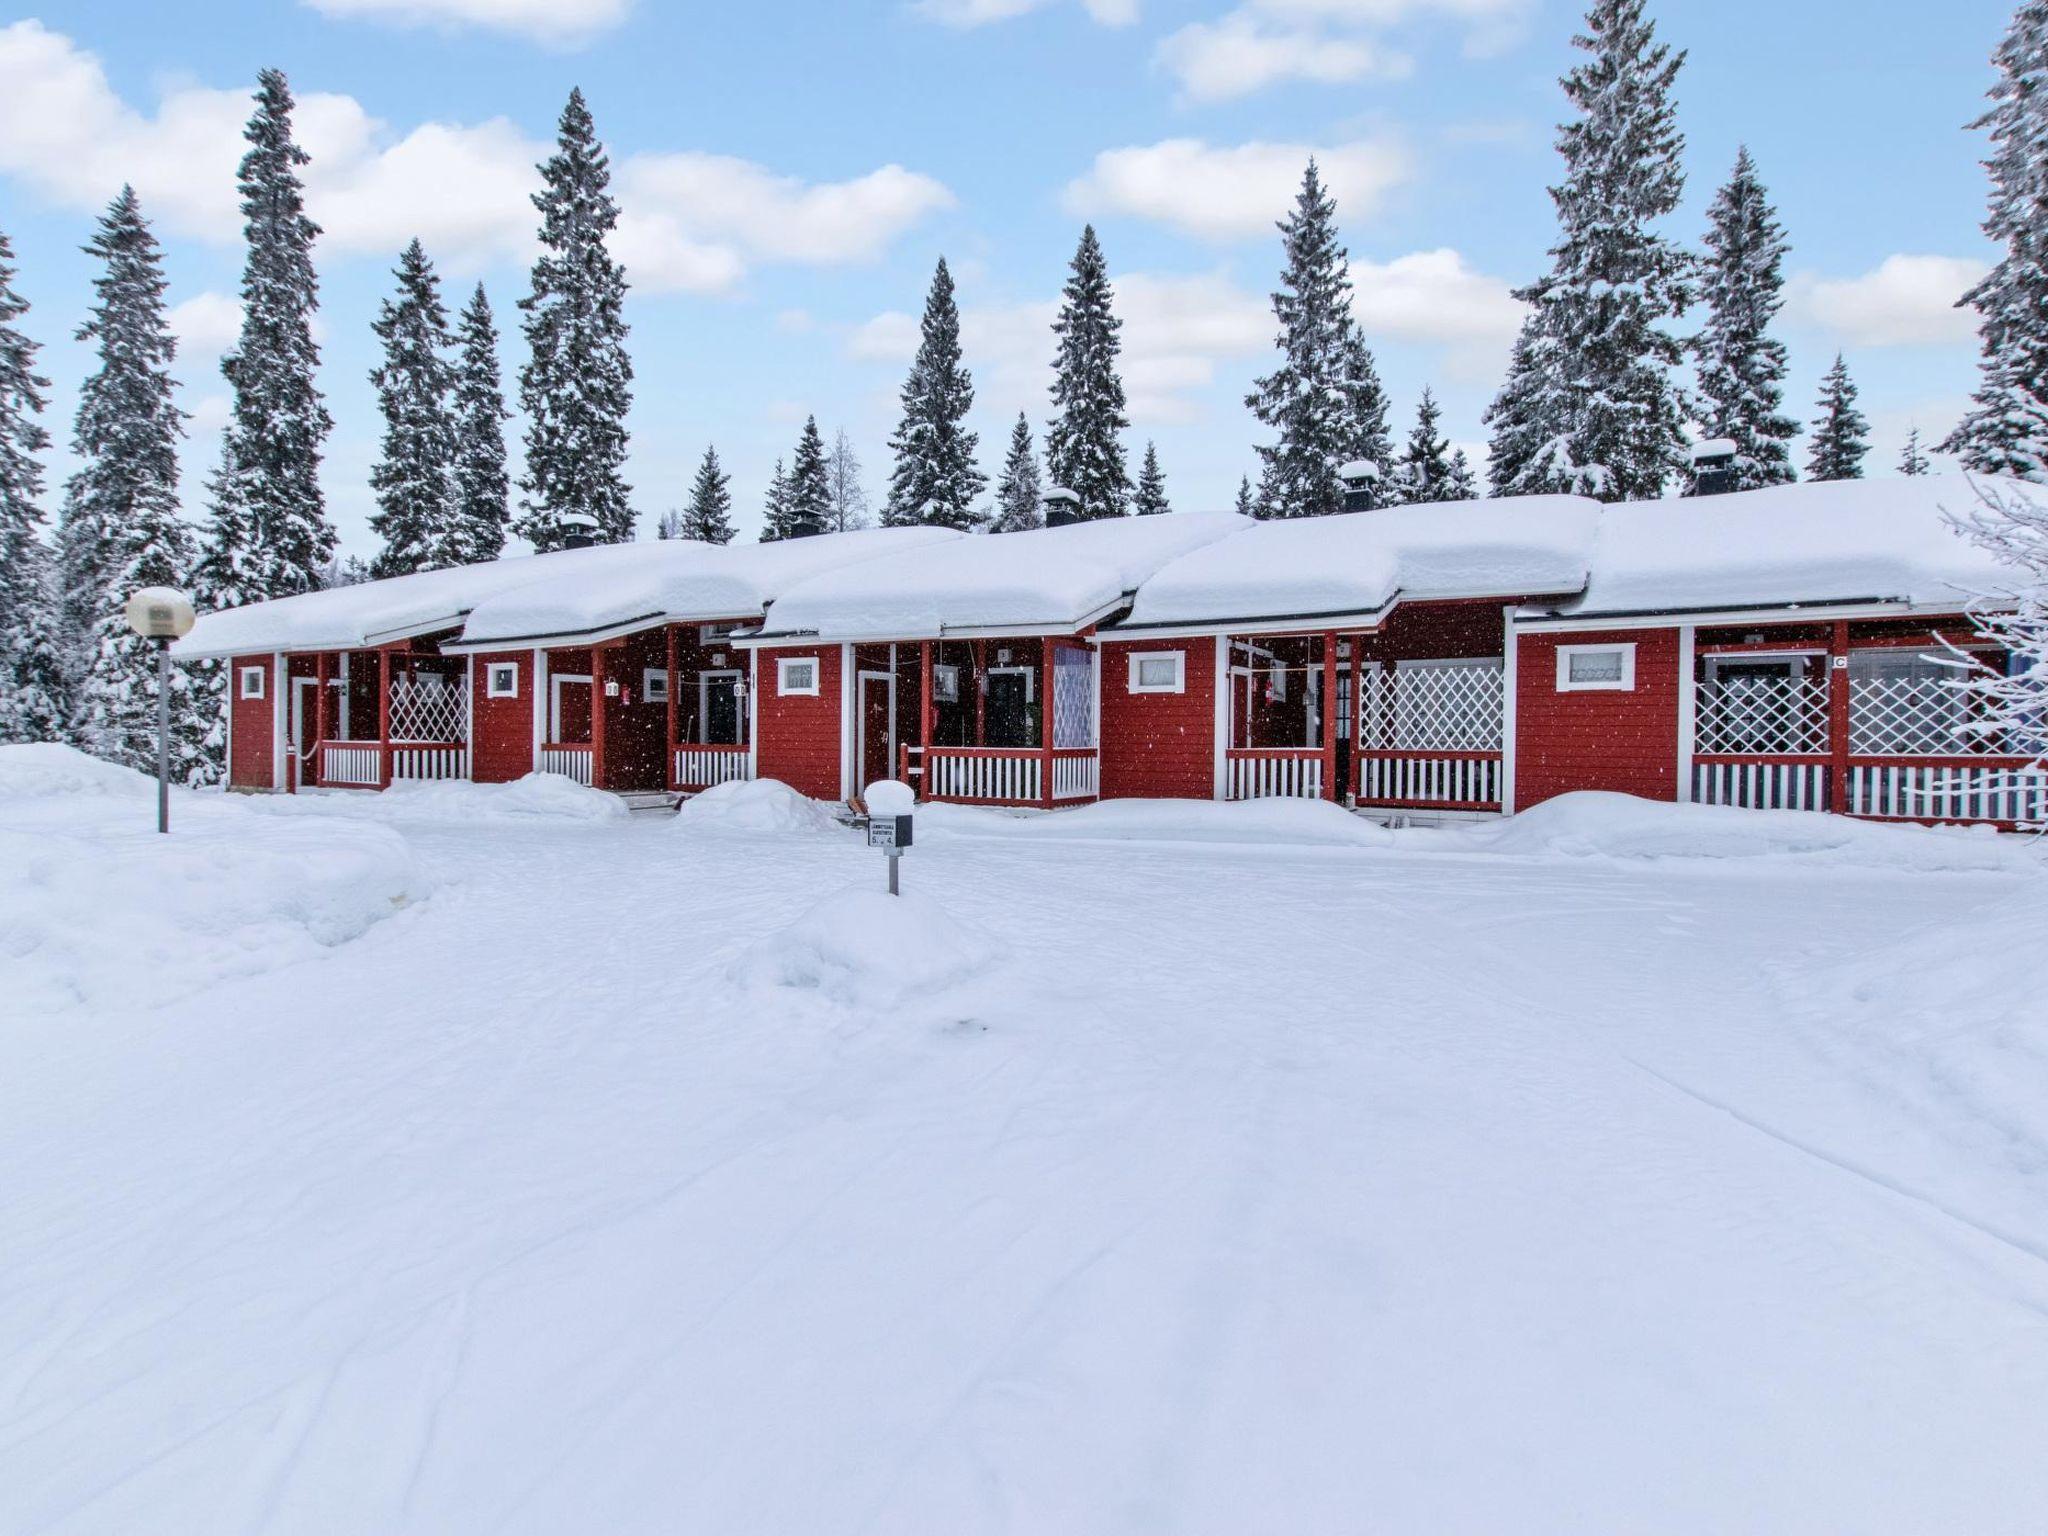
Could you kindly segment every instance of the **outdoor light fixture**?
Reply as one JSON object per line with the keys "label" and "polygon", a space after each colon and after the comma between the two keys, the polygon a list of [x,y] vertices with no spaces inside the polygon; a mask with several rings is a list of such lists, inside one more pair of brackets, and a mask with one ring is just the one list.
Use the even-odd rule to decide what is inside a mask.
{"label": "outdoor light fixture", "polygon": [[191,631],[196,619],[194,608],[184,594],[168,587],[151,587],[138,590],[126,603],[123,616],[133,632],[156,645],[158,654],[158,828],[160,835],[169,831],[169,743],[170,643]]}

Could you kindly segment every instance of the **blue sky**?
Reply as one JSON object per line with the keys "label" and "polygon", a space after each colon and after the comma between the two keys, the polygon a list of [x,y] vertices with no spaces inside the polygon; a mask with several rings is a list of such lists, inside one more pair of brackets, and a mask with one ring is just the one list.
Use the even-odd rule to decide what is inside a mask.
{"label": "blue sky", "polygon": [[[774,457],[788,453],[806,411],[852,435],[879,501],[896,394],[934,258],[946,254],[958,280],[985,464],[992,472],[1020,407],[1043,433],[1052,304],[1084,218],[1097,223],[1125,312],[1134,458],[1156,438],[1176,507],[1224,505],[1256,458],[1243,389],[1270,360],[1274,232],[1310,148],[1330,172],[1368,326],[1403,429],[1424,383],[1436,387],[1454,439],[1475,444],[1517,316],[1506,290],[1543,269],[1561,73],[1583,6],[1561,0],[873,0],[714,6],[661,0],[79,0],[0,23],[0,225],[13,237],[63,439],[87,355],[68,339],[89,298],[91,216],[127,178],[166,239],[194,431],[185,456],[191,489],[214,457],[226,399],[215,361],[232,334],[240,247],[231,176],[255,70],[283,67],[298,94],[322,241],[324,385],[337,422],[325,478],[345,549],[369,554],[367,471],[377,445],[369,323],[404,240],[419,234],[458,297],[481,278],[501,312],[510,385],[532,214],[524,198],[569,86],[582,86],[615,162],[638,379],[630,478],[645,523],[679,500],[707,441],[727,460],[747,537]],[[1678,87],[1691,181],[1674,231],[1696,240],[1711,193],[1747,140],[1792,238],[1791,402],[1802,418],[1837,347],[1849,356],[1887,471],[1909,424],[1945,433],[1974,380],[1970,321],[1947,306],[1986,260],[1976,115],[2010,0],[1665,0],[1652,6],[1664,38],[1691,53]]]}

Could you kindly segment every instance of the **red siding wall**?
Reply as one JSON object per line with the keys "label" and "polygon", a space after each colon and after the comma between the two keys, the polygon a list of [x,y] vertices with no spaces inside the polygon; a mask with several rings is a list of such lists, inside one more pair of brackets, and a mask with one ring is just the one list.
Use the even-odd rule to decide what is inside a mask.
{"label": "red siding wall", "polygon": [[[835,645],[762,650],[759,655],[758,732],[757,756],[759,777],[781,780],[806,795],[835,801],[841,798],[841,685],[840,648]],[[811,656],[819,661],[819,691],[817,696],[780,696],[777,685],[778,657]]]}
{"label": "red siding wall", "polygon": [[[1191,639],[1104,644],[1101,659],[1101,793],[1104,798],[1152,797],[1211,798],[1215,795],[1215,638],[1205,636]],[[1185,692],[1178,694],[1134,694],[1129,691],[1130,656],[1133,652],[1176,650],[1184,653]]]}
{"label": "red siding wall", "polygon": [[[474,746],[471,777],[477,782],[506,782],[523,777],[533,770],[534,667],[531,651],[478,654],[472,658],[472,716],[474,723]],[[488,698],[487,693],[488,667],[494,663],[511,663],[519,669],[517,697]]]}
{"label": "red siding wall", "polygon": [[[275,693],[281,684],[270,654],[236,657],[229,664],[228,690],[232,761],[231,786],[239,788],[274,789],[273,765]],[[264,696],[258,700],[241,698],[241,675],[243,667],[260,666],[265,674]]]}
{"label": "red siding wall", "polygon": [[[1571,790],[1610,790],[1661,800],[1675,800],[1679,696],[1677,631],[1671,629],[1646,629],[1519,636],[1516,697],[1516,806],[1520,810]],[[1635,685],[1631,691],[1557,691],[1557,647],[1615,641],[1636,644]]]}

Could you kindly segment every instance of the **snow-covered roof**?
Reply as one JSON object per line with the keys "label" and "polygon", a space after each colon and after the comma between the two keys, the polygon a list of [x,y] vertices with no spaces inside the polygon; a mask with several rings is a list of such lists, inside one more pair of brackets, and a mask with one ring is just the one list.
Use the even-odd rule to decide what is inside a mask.
{"label": "snow-covered roof", "polygon": [[1973,594],[1998,588],[2002,570],[1991,557],[1946,524],[1945,511],[1964,512],[1978,504],[1977,484],[2011,486],[2019,483],[1950,475],[1808,483],[1726,495],[1619,504],[1604,508],[1588,586],[1577,600],[1556,610],[1564,616],[1624,615],[1877,602],[1930,606],[1957,605]]}
{"label": "snow-covered roof", "polygon": [[645,558],[628,568],[573,573],[560,580],[523,586],[480,602],[464,624],[462,645],[552,641],[665,620],[743,618],[761,614],[784,592],[824,572],[960,539],[965,535],[942,527],[908,527],[859,530],[763,544],[716,546],[677,540],[641,547]]}
{"label": "snow-covered roof", "polygon": [[1265,521],[1179,558],[1145,582],[1122,629],[1191,627],[1230,622],[1261,623],[1376,613],[1397,596],[1409,600],[1575,593],[1585,584],[1601,510],[1596,502],[1567,495],[1397,507],[1324,517]]}
{"label": "snow-covered roof", "polygon": [[1109,519],[1010,533],[966,537],[818,576],[787,591],[770,611],[763,636],[810,635],[839,640],[928,637],[965,631],[1070,632],[1097,618],[1170,560],[1250,527],[1250,520],[1228,512],[1192,512]]}
{"label": "snow-covered roof", "polygon": [[501,558],[493,561],[372,581],[206,613],[172,653],[185,660],[272,651],[331,650],[371,645],[460,624],[463,616],[489,598],[535,584],[569,580],[612,579],[646,559],[652,544],[625,544]]}

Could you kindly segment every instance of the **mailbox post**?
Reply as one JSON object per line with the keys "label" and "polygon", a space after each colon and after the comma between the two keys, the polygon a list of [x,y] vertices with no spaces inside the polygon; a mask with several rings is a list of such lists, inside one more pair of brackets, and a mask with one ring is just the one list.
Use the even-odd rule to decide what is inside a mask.
{"label": "mailbox post", "polygon": [[158,731],[158,830],[161,835],[169,831],[169,745],[170,643],[190,631],[195,621],[194,607],[182,593],[166,587],[152,587],[139,590],[125,604],[124,616],[132,631],[156,645],[158,661],[157,727]]}
{"label": "mailbox post", "polygon": [[889,895],[900,895],[899,861],[903,851],[912,845],[914,792],[899,780],[882,780],[868,786],[863,798],[868,810],[867,835],[868,847],[882,849],[887,859]]}

